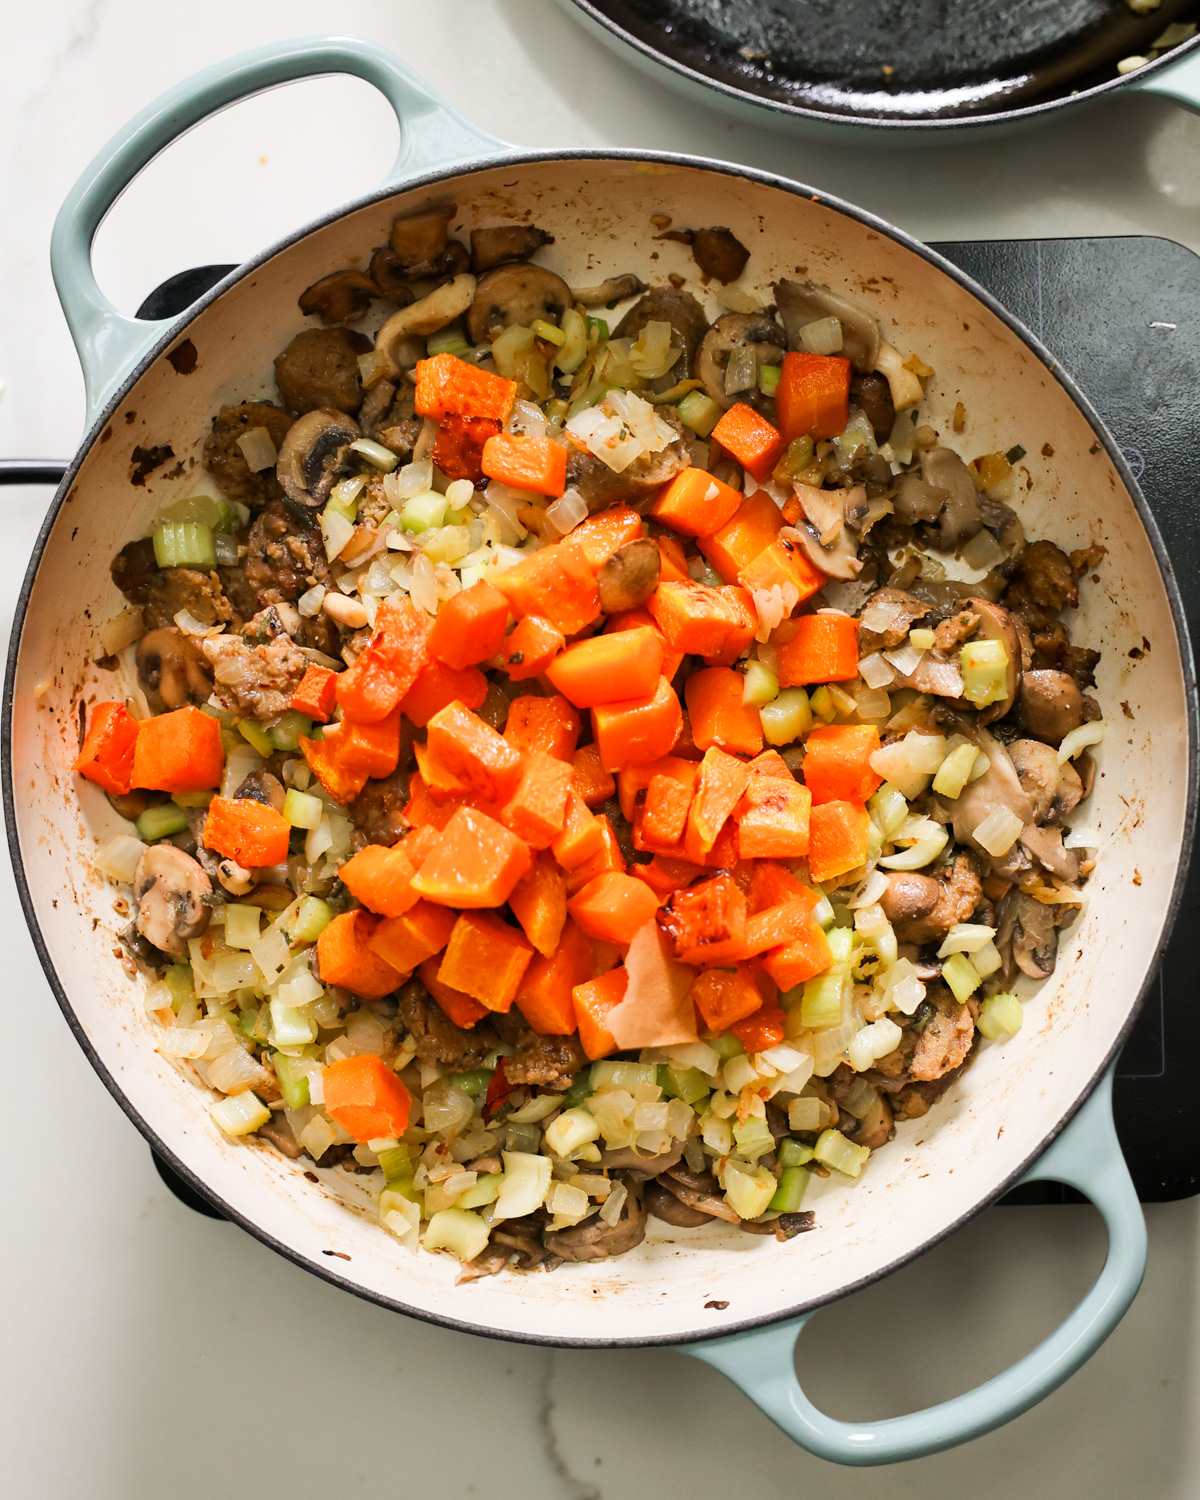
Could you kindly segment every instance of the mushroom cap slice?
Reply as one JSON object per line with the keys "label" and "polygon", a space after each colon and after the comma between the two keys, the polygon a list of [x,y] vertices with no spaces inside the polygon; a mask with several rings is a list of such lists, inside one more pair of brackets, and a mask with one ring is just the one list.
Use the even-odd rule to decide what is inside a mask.
{"label": "mushroom cap slice", "polygon": [[196,861],[172,844],[157,844],[148,848],[139,860],[134,876],[133,889],[137,903],[136,926],[139,933],[160,952],[176,955],[185,953],[187,941],[202,935],[209,925],[211,910],[204,898],[212,895],[212,885],[208,876]]}
{"label": "mushroom cap slice", "polygon": [[889,439],[895,424],[896,411],[889,384],[883,375],[873,372],[866,373],[856,372],[852,379],[850,391],[852,403],[860,408],[871,424],[874,437],[878,443],[884,443]]}
{"label": "mushroom cap slice", "polygon": [[878,324],[870,315],[829,288],[813,282],[782,279],[774,285],[776,304],[786,332],[789,350],[797,351],[803,348],[799,335],[804,326],[824,318],[837,318],[842,326],[842,355],[848,358],[857,370],[865,372],[875,371],[882,336]]}
{"label": "mushroom cap slice", "polygon": [[1075,678],[1066,672],[1050,669],[1038,669],[1023,673],[1020,689],[1020,708],[1029,736],[1056,746],[1067,733],[1081,725],[1084,720],[1084,699]]}
{"label": "mushroom cap slice", "polygon": [[786,346],[783,330],[765,312],[751,313],[727,313],[717,318],[699,345],[696,358],[696,375],[703,383],[707,394],[725,409],[739,400],[755,405],[763,400],[756,387],[732,395],[725,392],[725,375],[730,356],[735,349],[750,348],[760,363],[779,364]]}
{"label": "mushroom cap slice", "polygon": [[554,242],[554,236],[533,225],[506,225],[473,229],[470,233],[471,269],[478,275],[506,262],[526,260],[543,246]]}
{"label": "mushroom cap slice", "polygon": [[928,486],[945,492],[946,497],[940,509],[934,545],[941,551],[954,552],[983,529],[983,520],[978,493],[969,470],[959,455],[951,450],[938,446],[923,452],[921,463],[921,477]]}
{"label": "mushroom cap slice", "polygon": [[828,546],[822,545],[815,526],[805,517],[801,517],[797,526],[782,528],[776,539],[783,547],[796,546],[802,550],[812,565],[831,577],[841,580],[853,580],[862,570],[863,564],[857,555],[855,542],[851,533],[843,526]]}
{"label": "mushroom cap slice", "polygon": [[389,245],[380,247],[373,253],[368,269],[368,274],[381,296],[402,307],[414,301],[414,294],[408,282],[408,274],[400,258]]}
{"label": "mushroom cap slice", "polygon": [[674,380],[686,380],[692,377],[696,353],[709,328],[709,322],[699,302],[690,293],[669,287],[651,288],[628,310],[615,329],[615,337],[637,339],[650,321],[667,321],[672,327],[671,347],[682,349],[682,357],[671,373]]}
{"label": "mushroom cap slice", "polygon": [[280,448],[276,468],[277,477],[287,496],[293,503],[309,508],[323,506],[345,462],[349,445],[360,436],[358,424],[349,416],[339,411],[319,409],[304,415],[290,428]]}
{"label": "mushroom cap slice", "polygon": [[571,294],[575,302],[587,307],[608,307],[628,297],[636,295],[643,290],[644,284],[639,277],[631,273],[624,273],[617,276],[608,278],[602,283],[572,289]]}
{"label": "mushroom cap slice", "polygon": [[496,268],[478,279],[467,318],[468,335],[474,344],[484,343],[508,327],[517,325],[527,327],[538,318],[556,324],[573,301],[571,290],[561,277],[543,267],[518,263]]}
{"label": "mushroom cap slice", "polygon": [[300,311],[306,315],[319,315],[322,323],[326,325],[356,322],[367,313],[372,299],[380,295],[379,289],[368,274],[354,269],[345,269],[326,275],[304,290],[299,299]]}
{"label": "mushroom cap slice", "polygon": [[446,249],[449,226],[458,210],[453,202],[441,202],[426,205],[412,212],[400,215],[394,220],[390,234],[391,246],[403,265],[410,269],[433,260]]}
{"label": "mushroom cap slice", "polygon": [[651,537],[640,537],[622,545],[603,564],[597,573],[600,607],[604,614],[621,613],[638,608],[650,598],[658,586],[661,569],[661,554],[657,542]]}
{"label": "mushroom cap slice", "polygon": [[395,378],[403,368],[400,357],[404,344],[414,336],[426,337],[462,316],[472,304],[477,285],[475,276],[464,273],[432,291],[425,297],[402,308],[384,323],[376,336],[374,351],[386,360],[375,379]]}

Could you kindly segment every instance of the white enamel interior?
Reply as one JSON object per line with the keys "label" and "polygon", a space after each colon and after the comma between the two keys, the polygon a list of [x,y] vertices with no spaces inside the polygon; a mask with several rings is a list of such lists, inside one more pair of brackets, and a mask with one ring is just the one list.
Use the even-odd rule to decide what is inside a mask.
{"label": "white enamel interior", "polygon": [[[498,165],[376,202],[310,234],[244,277],[186,329],[200,356],[193,374],[181,375],[161,356],[132,387],[90,449],[49,536],[26,616],[15,683],[12,754],[15,813],[33,908],[60,985],[95,1054],[140,1121],[235,1213],[318,1271],[335,1273],[360,1292],[427,1315],[521,1337],[589,1341],[683,1338],[826,1300],[912,1254],[983,1203],[1033,1154],[1080,1097],[1112,1049],[1144,980],[1170,901],[1186,816],[1188,779],[1185,679],[1167,594],[1136,508],[1101,444],[1061,385],[1005,324],[952,279],[880,231],[801,195],[739,175],[668,163],[581,159]],[[1027,1008],[1023,1031],[1003,1046],[983,1046],[963,1077],[926,1119],[905,1124],[852,1188],[835,1176],[809,1193],[819,1228],[787,1244],[719,1229],[675,1231],[655,1220],[642,1248],[609,1264],[566,1266],[551,1275],[504,1275],[455,1289],[452,1260],[403,1251],[332,1173],[315,1185],[267,1146],[229,1143],[208,1121],[209,1094],[158,1056],[140,990],[115,961],[115,891],[89,868],[95,841],[121,826],[100,794],[73,776],[77,704],[124,692],[112,673],[97,668],[99,626],[122,606],[107,564],[165,499],[187,492],[190,482],[160,469],[143,488],[130,484],[132,446],[166,444],[193,470],[213,412],[221,403],[274,394],[271,359],[303,325],[296,297],[327,270],[364,261],[400,209],[446,192],[458,203],[458,231],[479,223],[532,219],[557,237],[543,259],[577,285],[631,269],[647,278],[696,272],[685,247],[655,240],[650,214],[669,214],[677,226],[728,224],[752,251],[745,283],[766,287],[779,274],[803,274],[840,289],[873,311],[903,351],[915,350],[937,371],[925,409],[935,421],[962,400],[969,418],[960,446],[965,456],[1023,444],[1029,488],[1019,503],[1027,531],[1070,548],[1099,541],[1108,553],[1073,625],[1074,639],[1103,648],[1098,693],[1110,725],[1086,822],[1104,836],[1084,918],[1063,939],[1057,973]]]}

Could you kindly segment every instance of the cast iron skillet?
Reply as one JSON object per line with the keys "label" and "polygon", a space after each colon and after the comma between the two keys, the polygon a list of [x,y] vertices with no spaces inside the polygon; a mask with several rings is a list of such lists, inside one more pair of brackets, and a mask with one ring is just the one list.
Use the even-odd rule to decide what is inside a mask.
{"label": "cast iron skillet", "polygon": [[[866,126],[909,143],[922,134],[941,140],[954,133],[1032,121],[1117,91],[1161,94],[1200,109],[1200,34],[1165,49],[1154,45],[1170,25],[1200,21],[1197,0],[1167,0],[1144,16],[1120,0],[861,0],[562,0],[593,34],[661,80],[761,121],[765,114],[812,135]],[[1116,66],[1128,57],[1148,58],[1148,64],[1122,76]]]}

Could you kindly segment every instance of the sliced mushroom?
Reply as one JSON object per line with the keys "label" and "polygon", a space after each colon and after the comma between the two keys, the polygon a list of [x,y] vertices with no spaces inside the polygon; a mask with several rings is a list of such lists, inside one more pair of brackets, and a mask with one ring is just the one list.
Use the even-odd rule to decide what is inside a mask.
{"label": "sliced mushroom", "polygon": [[1019,739],[1008,745],[1009,754],[1023,789],[1030,798],[1033,805],[1035,821],[1039,824],[1059,821],[1070,813],[1082,798],[1082,782],[1071,763],[1059,765],[1056,752],[1051,746],[1034,739]]}
{"label": "sliced mushroom", "polygon": [[947,496],[945,492],[935,488],[914,473],[907,473],[897,477],[894,499],[894,512],[898,521],[912,525],[923,522],[929,523],[936,520],[946,502]]}
{"label": "sliced mushroom", "polygon": [[942,886],[935,878],[914,872],[893,872],[888,877],[888,886],[880,898],[879,903],[886,917],[891,924],[913,922],[927,917],[936,907],[942,895]]}
{"label": "sliced mushroom", "polygon": [[359,437],[359,428],[353,419],[340,411],[315,410],[300,418],[289,430],[280,448],[276,468],[277,476],[287,496],[293,503],[310,508],[322,506],[328,498],[334,484],[345,468],[349,445]]}
{"label": "sliced mushroom", "polygon": [[597,577],[601,610],[606,614],[615,614],[638,608],[648,600],[657,588],[661,569],[661,553],[655,540],[650,537],[640,537],[621,546],[599,569]]}
{"label": "sliced mushroom", "polygon": [[985,494],[981,494],[979,500],[984,526],[993,533],[999,543],[1011,557],[1015,557],[1025,549],[1025,536],[1023,526],[1015,510],[1001,502],[990,499]]}
{"label": "sliced mushroom", "polygon": [[197,862],[172,844],[157,844],[148,848],[139,859],[134,875],[133,890],[137,903],[136,926],[139,933],[160,952],[175,955],[184,954],[188,941],[203,935],[209,924],[211,909],[204,898],[212,896],[211,881]]}
{"label": "sliced mushroom", "polygon": [[434,261],[446,249],[449,227],[457,212],[455,203],[442,202],[430,204],[412,212],[398,216],[393,222],[390,234],[390,243],[401,263],[410,270]]}
{"label": "sliced mushroom", "polygon": [[576,1262],[594,1261],[623,1254],[634,1248],[644,1239],[647,1216],[639,1184],[629,1181],[627,1195],[616,1223],[612,1226],[595,1216],[574,1227],[544,1234],[544,1243],[547,1250],[565,1260]]}
{"label": "sliced mushroom", "polygon": [[889,385],[883,375],[873,373],[856,373],[852,380],[850,389],[851,401],[861,409],[871,424],[874,437],[878,443],[887,442],[895,424],[896,412]]}
{"label": "sliced mushroom", "polygon": [[471,268],[477,275],[505,262],[526,260],[543,246],[554,242],[554,237],[536,226],[528,225],[506,225],[474,229],[470,231]]}
{"label": "sliced mushroom", "polygon": [[[671,381],[691,379],[697,351],[709,328],[708,319],[699,303],[691,294],[669,287],[648,289],[628,311],[615,328],[615,337],[637,339],[649,322],[667,321],[672,327],[671,348],[680,348],[683,352],[670,371]],[[576,300],[581,300],[575,291]]]}
{"label": "sliced mushroom", "polygon": [[1066,850],[1063,845],[1063,830],[1059,827],[1040,827],[1030,824],[1020,834],[1020,843],[1043,868],[1058,879],[1069,883],[1077,879],[1083,858],[1082,852],[1078,850]]}
{"label": "sliced mushroom", "polygon": [[500,267],[479,278],[467,316],[468,336],[475,345],[489,341],[509,326],[529,326],[536,318],[558,324],[564,311],[572,305],[573,295],[563,278],[543,267],[519,263]]}
{"label": "sliced mushroom", "polygon": [[286,791],[281,781],[271,773],[260,770],[247,775],[233,793],[234,799],[255,801],[281,812],[286,799]]}
{"label": "sliced mushroom", "polygon": [[798,546],[813,565],[829,576],[843,580],[853,579],[862,571],[863,563],[857,556],[854,536],[843,526],[830,546],[822,546],[815,527],[806,518],[802,518],[796,527],[784,527],[777,536],[777,541],[786,550]]}
{"label": "sliced mushroom", "polygon": [[759,365],[780,363],[786,346],[783,332],[771,317],[761,312],[752,314],[727,313],[718,317],[700,343],[696,358],[696,375],[703,383],[707,394],[726,409],[739,400],[758,406],[763,400],[755,379],[745,391],[726,393],[726,372],[731,357],[738,351],[750,351]]}
{"label": "sliced mushroom", "polygon": [[1066,735],[1084,722],[1084,698],[1074,677],[1070,673],[1049,669],[1040,669],[1023,672],[1020,690],[1020,711],[1027,731],[1034,738],[1057,746]]}
{"label": "sliced mushroom", "polygon": [[367,273],[381,296],[402,307],[414,301],[414,292],[408,282],[408,275],[397,253],[389,245],[378,248],[372,256]]}
{"label": "sliced mushroom", "polygon": [[880,340],[873,368],[882,373],[887,379],[896,411],[905,411],[919,404],[925,394],[919,378],[905,366],[898,351],[887,340]]}
{"label": "sliced mushroom", "polygon": [[988,758],[989,764],[985,774],[968,784],[953,804],[953,830],[958,842],[986,852],[973,842],[974,831],[991,814],[1002,809],[1013,813],[1024,825],[1033,822],[1033,803],[1022,788],[1012,761],[1003,745],[988,731],[971,727],[969,716],[963,716],[962,730]]}
{"label": "sliced mushroom", "polygon": [[217,879],[221,885],[229,894],[240,896],[248,894],[253,888],[255,881],[252,871],[228,857],[218,861],[216,868]]}
{"label": "sliced mushroom", "polygon": [[741,276],[749,259],[749,251],[728,228],[719,226],[691,230],[690,240],[693,257],[704,276],[713,277],[725,284],[735,281]]}
{"label": "sliced mushroom", "polygon": [[937,446],[922,453],[922,478],[929,486],[945,492],[946,498],[941,508],[934,546],[943,551],[955,551],[984,528],[978,494],[969,470],[959,455],[949,449]]}
{"label": "sliced mushroom", "polygon": [[197,640],[184,635],[177,627],[171,626],[149,632],[138,642],[135,658],[139,680],[150,694],[155,694],[166,709],[176,709],[189,702],[202,704],[210,694],[213,686],[212,670]]}
{"label": "sliced mushroom", "polygon": [[842,355],[848,358],[857,370],[867,372],[875,371],[881,340],[880,328],[874,318],[830,289],[812,282],[781,279],[774,287],[776,304],[786,332],[789,350],[797,351],[803,348],[799,335],[802,328],[811,323],[827,317],[837,318],[842,326]]}
{"label": "sliced mushroom", "polygon": [[964,603],[978,618],[979,624],[975,633],[978,639],[999,641],[1005,650],[1008,661],[1005,697],[979,711],[978,723],[986,725],[1007,715],[1014,705],[1020,680],[1020,643],[1011,617],[1006,609],[981,597],[971,596]]}
{"label": "sliced mushroom", "polygon": [[1056,961],[1058,937],[1054,917],[1054,908],[1039,902],[1018,888],[1014,888],[1000,903],[997,914],[998,929],[995,941],[1004,962],[1004,972],[1010,980],[1017,969],[1034,979],[1045,979],[1053,973]]}
{"label": "sliced mushroom", "polygon": [[328,274],[306,289],[299,299],[300,311],[306,315],[319,315],[323,324],[328,325],[357,322],[367,313],[372,299],[380,295],[379,290],[369,274],[353,269],[345,269]]}
{"label": "sliced mushroom", "polygon": [[796,484],[794,488],[807,520],[815,531],[822,546],[831,547],[845,523],[847,504],[851,497],[865,501],[866,497],[865,488],[850,492],[842,490],[827,490],[814,485]]}
{"label": "sliced mushroom", "polygon": [[646,1183],[644,1195],[645,1206],[651,1215],[676,1227],[690,1228],[713,1222],[713,1215],[685,1204],[670,1187],[658,1179],[652,1179]]}
{"label": "sliced mushroom", "polygon": [[297,1159],[304,1153],[285,1115],[273,1115],[274,1116],[254,1134],[267,1140],[273,1145],[286,1157],[293,1160]]}
{"label": "sliced mushroom", "polygon": [[606,1148],[601,1151],[600,1167],[607,1171],[625,1171],[637,1174],[636,1180],[655,1176],[676,1166],[683,1156],[684,1141],[676,1140],[664,1151],[655,1155],[649,1155],[638,1151],[634,1148]]}
{"label": "sliced mushroom", "polygon": [[630,272],[605,279],[602,283],[570,289],[574,302],[586,307],[609,307],[616,303],[641,292],[644,288],[644,283],[635,275]]}
{"label": "sliced mushroom", "polygon": [[848,1132],[849,1136],[857,1145],[864,1146],[871,1150],[877,1150],[888,1142],[895,1133],[892,1107],[884,1094],[877,1094],[866,1115],[861,1118],[853,1129]]}
{"label": "sliced mushroom", "polygon": [[681,1165],[671,1169],[658,1179],[661,1185],[688,1207],[703,1212],[709,1216],[737,1225],[743,1222],[737,1213],[719,1194],[719,1186],[710,1172],[695,1173]]}
{"label": "sliced mushroom", "polygon": [[476,280],[471,274],[461,274],[410,305],[402,308],[384,323],[376,336],[374,350],[387,361],[379,370],[376,379],[393,379],[406,367],[402,356],[414,337],[427,337],[462,316],[472,304],[476,289]]}
{"label": "sliced mushroom", "polygon": [[902,645],[913,625],[928,614],[928,605],[901,588],[886,586],[875,591],[864,604],[859,613],[859,649],[862,656],[893,649]]}

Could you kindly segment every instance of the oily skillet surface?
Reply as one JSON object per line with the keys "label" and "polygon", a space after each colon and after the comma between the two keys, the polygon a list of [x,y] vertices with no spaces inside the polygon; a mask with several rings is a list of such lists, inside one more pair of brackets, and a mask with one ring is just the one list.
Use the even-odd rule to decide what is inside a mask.
{"label": "oily skillet surface", "polygon": [[[223,291],[308,234],[358,209],[394,196],[394,187],[371,194],[284,239],[239,268],[197,301],[137,366],[97,420],[63,480],[45,517],[16,606],[8,656],[0,744],[5,820],[19,895],[38,956],[67,1022],[111,1093],[154,1149],[194,1189],[262,1242],[332,1283],[396,1311],[467,1332],[525,1342],[596,1347],[664,1344],[729,1334],[779,1321],[838,1298],[891,1272],[947,1236],[1006,1191],[1061,1132],[1086,1099],[1122,1045],[1135,1018],[1174,919],[1193,842],[1197,780],[1195,678],[1182,609],[1169,560],[1152,517],[1118,448],[1070,377],[1056,366],[1056,360],[992,298],[942,257],[870,215],[797,184],[763,173],[689,157],[641,152],[578,152],[516,154],[504,167],[518,170],[523,163],[630,160],[723,173],[820,202],[908,249],[970,292],[1013,332],[1049,370],[1098,435],[1134,503],[1161,571],[1175,625],[1188,701],[1188,816],[1162,937],[1146,959],[1142,984],[1101,1064],[1019,1167],[978,1200],[973,1200],[941,1233],[831,1294],[743,1321],[683,1334],[576,1339],[505,1330],[432,1311],[364,1287],[339,1271],[336,1252],[328,1251],[329,1265],[318,1265],[222,1199],[183,1162],[169,1143],[134,1109],[92,1045],[53,966],[22,860],[13,787],[13,698],[22,633],[34,581],[55,520],[90,449],[140,376]],[[453,174],[435,173],[403,185],[406,192],[426,186],[447,187],[480,163],[468,163]]]}

